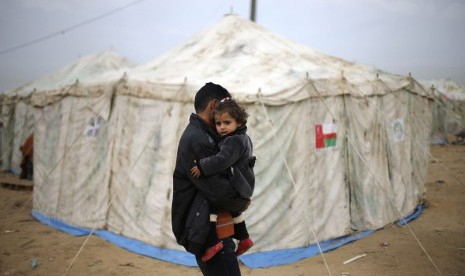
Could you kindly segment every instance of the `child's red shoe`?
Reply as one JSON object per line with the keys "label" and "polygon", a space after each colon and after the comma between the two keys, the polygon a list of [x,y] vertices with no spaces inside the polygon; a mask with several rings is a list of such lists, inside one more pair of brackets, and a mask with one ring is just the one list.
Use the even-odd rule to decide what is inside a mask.
{"label": "child's red shoe", "polygon": [[239,243],[237,250],[235,252],[236,255],[239,256],[243,254],[248,250],[254,245],[253,241],[249,238],[242,240]]}
{"label": "child's red shoe", "polygon": [[209,260],[220,251],[223,247],[223,242],[221,241],[219,242],[213,246],[207,249],[203,256],[202,255],[201,259],[203,262],[207,262]]}

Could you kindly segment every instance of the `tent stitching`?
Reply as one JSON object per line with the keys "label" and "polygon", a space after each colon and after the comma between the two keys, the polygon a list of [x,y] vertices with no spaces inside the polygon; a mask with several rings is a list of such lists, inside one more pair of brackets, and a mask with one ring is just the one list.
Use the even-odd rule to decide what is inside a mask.
{"label": "tent stitching", "polygon": [[[78,257],[82,251],[90,237],[95,231],[97,226],[93,226],[86,239],[79,250],[78,251],[75,255],[73,259],[70,263],[68,267],[65,272],[65,276],[67,274]],[[127,173],[125,178],[118,182],[125,182],[138,163],[143,154],[147,149],[148,148],[149,140],[147,140],[143,148],[139,154],[137,155],[136,159],[130,168],[129,172]],[[114,194],[114,195],[110,197],[110,199],[107,204],[106,209],[109,210],[111,205],[113,201],[116,197],[117,193]],[[156,129],[153,129],[153,134],[149,136],[153,139],[156,135]],[[185,86],[184,84],[178,91],[178,93],[182,92],[184,90]],[[136,218],[130,217],[133,221]],[[82,136],[78,137],[81,138]],[[111,190],[110,187],[109,190]]]}
{"label": "tent stitching", "polygon": [[[421,147],[419,147],[420,149],[440,165],[442,166],[442,168],[446,170],[449,174],[451,176],[455,178],[456,181],[465,186],[465,182],[458,178],[458,176],[452,173],[450,169],[445,166],[444,165],[441,161],[434,156],[428,151],[427,151]],[[418,144],[418,141],[414,139],[411,136],[410,140]],[[400,103],[400,100],[396,98],[398,98],[398,95],[394,95],[397,101],[398,100]],[[447,143],[446,146],[450,148],[452,147]],[[435,95],[434,100],[435,102],[437,99]],[[416,120],[416,116],[413,116],[413,119]],[[419,123],[418,119],[415,123]]]}
{"label": "tent stitching", "polygon": [[[400,212],[397,208],[392,201],[392,200],[388,195],[386,191],[381,187],[380,182],[374,173],[368,165],[366,161],[357,149],[352,143],[353,143],[351,138],[349,138],[348,132],[346,128],[342,125],[342,130],[346,132],[347,141],[351,145],[355,152],[359,155],[360,159],[365,165],[365,166],[372,175],[376,181],[377,187],[381,189],[385,196],[388,200],[389,204],[393,210],[397,213],[399,220],[402,221],[404,220]],[[439,269],[431,257],[415,234],[411,228],[408,224],[405,224],[410,232],[430,261],[438,272],[438,273],[442,275],[441,271]],[[328,106],[324,103],[325,107],[330,114],[334,117],[334,116]],[[319,93],[319,91],[314,87],[316,92]],[[346,79],[342,79],[343,82],[346,82]],[[307,79],[310,83],[311,83],[311,79]]]}
{"label": "tent stitching", "polygon": [[[441,276],[443,274],[442,273],[432,258],[416,235],[411,227],[404,220],[406,219],[401,217],[401,219],[399,220],[402,225],[405,225],[420,247],[426,255],[427,257],[438,272]],[[418,145],[418,143],[417,139],[412,139],[414,138],[410,136],[410,142],[417,143]],[[394,94],[394,98],[401,104],[402,104],[398,98],[398,94]],[[395,208],[399,216],[401,216],[400,211],[396,208],[395,207],[393,203],[391,202],[393,207]],[[386,125],[384,124],[383,126],[386,133],[387,133]],[[383,85],[385,83],[381,80],[377,80]],[[420,149],[424,151],[423,147],[419,147]],[[378,111],[383,112],[378,108],[380,107],[377,107]],[[415,120],[416,116],[412,116]],[[388,201],[391,201],[390,197]],[[385,190],[383,192],[386,194]]]}
{"label": "tent stitching", "polygon": [[[308,227],[311,228],[312,233],[315,239],[320,253],[323,259],[326,268],[330,276],[331,275],[332,275],[331,271],[329,268],[327,261],[321,248],[319,240],[317,236],[313,227],[310,227],[309,219],[308,216],[308,212],[305,212],[305,216],[307,224]],[[287,161],[281,149],[281,147],[278,147],[280,153],[285,165],[287,171],[293,185],[294,191],[297,197],[301,196],[300,195],[297,190],[296,184],[290,169]],[[266,109],[263,102],[262,102],[260,97],[258,97],[258,101],[259,101],[266,116],[268,123],[271,127],[272,129],[273,137],[275,140],[277,139],[275,134],[276,130],[271,122],[271,120]]]}

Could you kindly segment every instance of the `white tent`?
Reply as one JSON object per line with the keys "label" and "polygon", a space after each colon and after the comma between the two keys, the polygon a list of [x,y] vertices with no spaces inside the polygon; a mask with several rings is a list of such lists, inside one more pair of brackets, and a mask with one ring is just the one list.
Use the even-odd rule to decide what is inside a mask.
{"label": "white tent", "polygon": [[[90,81],[95,78],[100,80],[110,72],[119,72],[135,65],[125,58],[113,51],[105,51],[83,57],[55,72],[10,91],[3,92],[2,112],[1,115],[5,125],[5,130],[2,136],[2,170],[11,170],[16,173],[20,170],[19,166],[22,157],[19,148],[29,136],[33,133],[34,129],[33,107],[30,100],[33,93],[36,94],[47,93],[47,91],[58,91],[61,89],[75,85],[80,81]],[[51,99],[50,94],[47,98]]]}
{"label": "white tent", "polygon": [[431,142],[433,144],[445,144],[449,143],[448,134],[455,134],[462,130],[465,130],[465,87],[450,80],[440,79],[434,80],[424,80],[420,82],[431,89],[435,100],[433,107],[433,118]]}
{"label": "white tent", "polygon": [[0,153],[1,164],[0,166],[2,170],[10,170],[17,174],[20,174],[20,164],[22,156],[20,151],[20,147],[33,132],[33,115],[32,108],[30,105],[30,96],[23,93],[19,89],[8,92],[2,94],[2,107],[0,115],[3,125],[3,130],[0,137],[1,142]]}
{"label": "white tent", "polygon": [[[250,252],[267,252],[279,249],[301,248],[322,241],[369,229],[377,229],[411,214],[423,198],[431,127],[431,101],[426,90],[411,77],[395,75],[373,68],[323,54],[285,39],[256,24],[233,15],[227,15],[211,28],[158,58],[127,71],[127,75],[111,87],[104,82],[98,85],[82,85],[72,93],[81,93],[82,105],[66,103],[70,90],[61,90],[32,99],[42,109],[39,114],[60,105],[70,113],[68,121],[37,121],[35,137],[41,148],[39,162],[45,176],[35,179],[34,211],[38,214],[57,219],[69,225],[102,229],[158,247],[184,251],[175,241],[170,222],[173,171],[178,141],[193,109],[193,96],[202,85],[210,81],[223,85],[246,106],[250,116],[248,125],[257,158],[256,169],[256,188],[252,204],[246,214],[250,233],[256,243]],[[77,119],[84,110],[90,110],[83,118],[91,117],[91,113],[103,119],[105,128],[88,140],[86,119]],[[113,89],[115,95],[104,97],[92,96],[88,89]],[[59,95],[60,101],[48,101],[48,96]],[[66,124],[66,133],[53,127]],[[54,153],[50,153],[50,144],[54,144]],[[50,166],[61,161],[62,165]]]}

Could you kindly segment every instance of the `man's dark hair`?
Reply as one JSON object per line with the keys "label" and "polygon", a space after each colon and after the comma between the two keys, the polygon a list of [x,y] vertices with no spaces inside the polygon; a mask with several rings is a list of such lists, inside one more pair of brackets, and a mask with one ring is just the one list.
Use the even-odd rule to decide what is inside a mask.
{"label": "man's dark hair", "polygon": [[211,82],[208,82],[197,92],[195,97],[194,106],[196,113],[204,111],[210,101],[215,99],[218,100],[218,101],[228,97],[231,97],[230,93],[223,87],[221,85],[215,84]]}

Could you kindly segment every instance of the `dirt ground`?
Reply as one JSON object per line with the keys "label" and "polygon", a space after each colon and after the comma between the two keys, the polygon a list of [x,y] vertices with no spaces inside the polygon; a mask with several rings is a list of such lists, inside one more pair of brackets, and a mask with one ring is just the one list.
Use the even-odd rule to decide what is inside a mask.
{"label": "dirt ground", "polygon": [[[367,237],[323,254],[327,267],[321,255],[306,259],[287,265],[263,269],[250,269],[241,265],[242,275],[265,276],[299,275],[355,275],[359,276],[386,275],[465,275],[465,145],[460,145],[432,146],[427,179],[425,200],[427,208],[417,219],[409,223],[408,227],[400,227],[396,224],[387,226]],[[12,189],[12,187],[0,187],[0,275],[168,275],[201,275],[199,269],[181,266],[139,255],[118,247],[95,236],[75,237],[53,229],[37,221],[31,216],[32,200],[32,191]],[[342,263],[361,254],[367,254],[347,264]],[[82,248],[81,252],[69,268],[76,255]]]}

